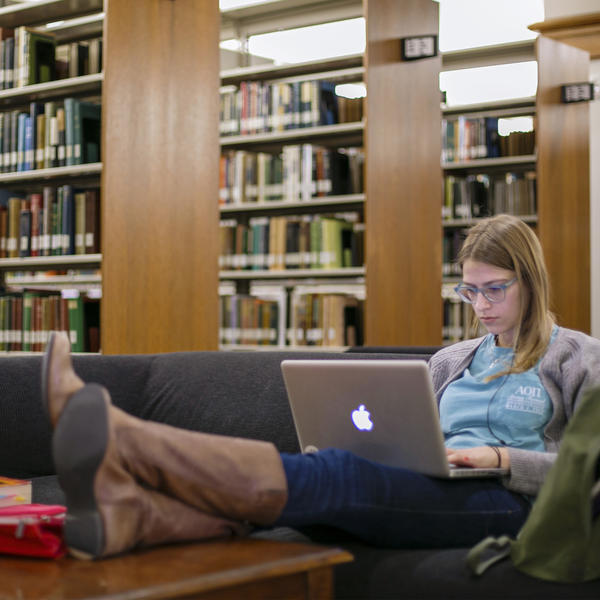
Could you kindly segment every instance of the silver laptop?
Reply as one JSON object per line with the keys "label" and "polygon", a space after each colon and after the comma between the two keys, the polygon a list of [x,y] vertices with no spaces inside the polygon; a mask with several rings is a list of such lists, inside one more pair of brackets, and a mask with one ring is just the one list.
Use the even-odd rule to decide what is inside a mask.
{"label": "silver laptop", "polygon": [[283,360],[281,366],[300,446],[303,452],[312,452],[331,447],[347,450],[367,459],[387,465],[404,468],[436,477],[497,477],[508,473],[505,469],[458,468],[448,464],[431,377],[426,362],[419,360],[292,360]]}

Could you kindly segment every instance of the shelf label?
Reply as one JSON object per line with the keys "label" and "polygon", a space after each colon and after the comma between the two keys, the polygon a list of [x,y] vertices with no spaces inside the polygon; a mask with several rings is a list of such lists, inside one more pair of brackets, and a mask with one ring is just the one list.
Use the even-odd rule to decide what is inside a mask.
{"label": "shelf label", "polygon": [[587,82],[580,83],[566,84],[561,86],[561,102],[564,103],[585,102],[594,100],[595,96],[595,87],[593,83]]}
{"label": "shelf label", "polygon": [[437,40],[437,35],[425,35],[421,36],[416,36],[401,38],[401,56],[403,61],[415,60],[434,57],[438,55]]}

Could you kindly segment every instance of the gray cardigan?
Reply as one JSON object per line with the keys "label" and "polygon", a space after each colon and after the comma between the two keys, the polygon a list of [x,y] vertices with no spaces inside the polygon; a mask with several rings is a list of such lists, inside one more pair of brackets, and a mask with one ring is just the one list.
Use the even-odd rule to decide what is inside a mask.
{"label": "gray cardigan", "polygon": [[[565,427],[578,405],[586,389],[600,384],[600,340],[574,330],[559,328],[557,335],[540,362],[539,371],[540,380],[548,393],[553,405],[553,414],[544,431],[545,452],[508,448],[510,459],[510,475],[503,480],[506,487],[514,491],[529,495],[536,495],[555,459]],[[431,359],[429,363],[438,404],[445,389],[453,381],[461,377],[484,338],[480,337],[451,345],[437,352]]]}

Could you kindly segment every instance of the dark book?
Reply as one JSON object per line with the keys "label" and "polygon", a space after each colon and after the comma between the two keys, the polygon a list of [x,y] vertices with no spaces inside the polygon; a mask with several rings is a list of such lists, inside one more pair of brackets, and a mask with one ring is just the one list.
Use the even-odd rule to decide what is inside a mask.
{"label": "dark book", "polygon": [[38,116],[44,114],[44,104],[37,102],[30,102],[29,107],[29,114],[31,131],[30,136],[29,149],[30,153],[26,157],[26,162],[29,166],[28,170],[35,169],[37,161],[38,129]]}
{"label": "dark book", "polygon": [[4,89],[14,88],[15,76],[14,62],[15,38],[13,37],[9,37],[5,40],[4,57],[4,71],[5,75],[4,82]]}
{"label": "dark book", "polygon": [[81,164],[95,163],[100,161],[101,119],[101,107],[99,104],[83,101],[76,104],[75,121],[75,144],[79,140],[81,150],[80,157]]}
{"label": "dark book", "polygon": [[17,172],[19,161],[18,163],[19,131],[19,121],[20,111],[16,110],[11,111],[11,123],[10,127],[11,131],[11,139],[10,146],[11,150],[10,155],[10,167],[9,172]]}
{"label": "dark book", "polygon": [[85,191],[86,206],[85,221],[85,253],[88,254],[100,253],[100,197],[98,189],[90,189]]}
{"label": "dark book", "polygon": [[10,113],[3,113],[2,136],[2,160],[1,164],[2,172],[9,172],[11,167],[11,123],[12,121]]}
{"label": "dark book", "polygon": [[18,255],[21,257],[26,257],[30,256],[31,250],[31,228],[32,222],[30,205],[26,200],[22,200],[19,215],[19,251]]}
{"label": "dark book", "polygon": [[88,73],[88,45],[82,42],[73,42],[70,47],[69,68],[69,77],[76,77],[84,75]]}
{"label": "dark book", "polygon": [[43,233],[41,237],[40,254],[44,256],[48,256],[52,255],[53,214],[55,201],[55,190],[53,186],[44,186],[42,192],[42,203],[43,207],[42,212],[42,227]]}
{"label": "dark book", "polygon": [[26,70],[24,84],[29,85],[51,81],[56,78],[55,59],[55,53],[56,43],[54,37],[50,35],[40,33],[39,31],[27,30],[27,35],[26,42],[27,46],[25,54],[27,58]]}
{"label": "dark book", "polygon": [[0,204],[0,258],[7,258],[7,246],[8,224],[8,211],[6,206]]}
{"label": "dark book", "polygon": [[328,81],[319,81],[319,114],[320,116],[319,125],[327,125],[339,123],[338,108],[338,98],[335,92],[335,83]]}
{"label": "dark book", "polygon": [[42,194],[36,193],[32,193],[29,199],[31,218],[30,256],[37,256],[41,255],[41,246],[43,227],[43,223]]}
{"label": "dark book", "polygon": [[75,254],[75,207],[74,192],[71,185],[65,185],[61,187],[63,191],[62,196],[62,255],[71,255]]}

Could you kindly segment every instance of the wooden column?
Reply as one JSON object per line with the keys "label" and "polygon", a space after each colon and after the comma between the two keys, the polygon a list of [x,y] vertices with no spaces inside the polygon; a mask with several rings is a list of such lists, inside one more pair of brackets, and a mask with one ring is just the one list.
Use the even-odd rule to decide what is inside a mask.
{"label": "wooden column", "polygon": [[442,326],[441,273],[441,118],[439,85],[440,57],[411,61],[401,61],[401,37],[438,34],[438,4],[430,0],[365,0],[367,27],[366,73],[367,89],[366,154],[366,246],[367,292],[365,324],[367,345],[440,345]]}
{"label": "wooden column", "polygon": [[102,351],[107,354],[217,349],[218,343],[218,173],[219,167],[218,108],[219,66],[218,50],[220,18],[217,0],[146,0],[133,2],[106,0],[103,106],[102,245],[103,296],[101,310]]}
{"label": "wooden column", "polygon": [[537,41],[538,69],[537,118],[536,128],[537,144],[538,233],[543,246],[550,277],[551,293],[551,306],[561,325],[590,333],[590,224],[589,137],[589,107],[587,103],[562,104],[560,100],[561,84],[585,82],[589,77],[589,53],[540,35]]}

